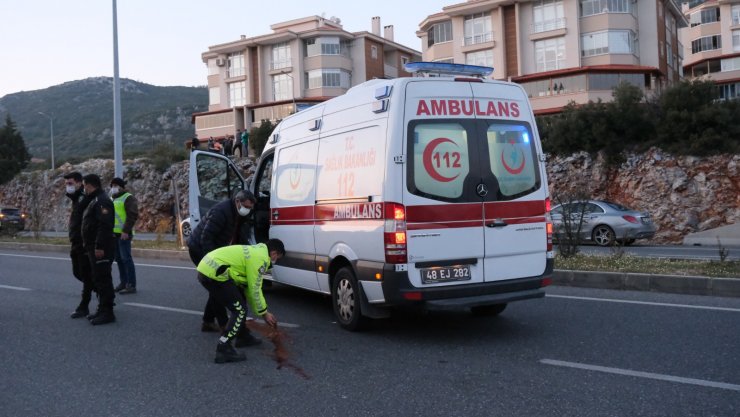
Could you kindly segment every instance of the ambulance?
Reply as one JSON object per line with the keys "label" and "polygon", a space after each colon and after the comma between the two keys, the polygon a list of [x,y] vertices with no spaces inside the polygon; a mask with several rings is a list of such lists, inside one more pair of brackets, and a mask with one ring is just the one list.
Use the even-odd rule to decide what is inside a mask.
{"label": "ambulance", "polygon": [[475,315],[499,315],[510,302],[542,297],[553,272],[552,230],[545,161],[530,103],[524,90],[517,84],[487,79],[493,68],[466,65],[414,62],[405,66],[415,77],[370,80],[348,90],[345,94],[287,117],[276,126],[258,162],[253,179],[249,185],[227,157],[197,150],[190,155],[190,211],[193,228],[212,205],[247,187],[256,195],[254,238],[258,243],[274,237],[284,241],[287,253],[272,269],[272,281],[331,296],[334,312],[340,327],[357,331],[371,318],[388,318],[393,307],[411,305],[432,309],[470,309]]}

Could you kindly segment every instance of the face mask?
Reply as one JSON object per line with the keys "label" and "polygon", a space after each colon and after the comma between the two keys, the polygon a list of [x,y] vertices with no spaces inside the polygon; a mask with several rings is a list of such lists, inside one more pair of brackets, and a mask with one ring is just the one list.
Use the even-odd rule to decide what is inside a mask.
{"label": "face mask", "polygon": [[76,187],[73,185],[67,185],[66,188],[66,193],[69,194],[74,194],[76,191]]}
{"label": "face mask", "polygon": [[251,209],[241,206],[238,211],[239,215],[242,216],[247,216],[251,211]]}
{"label": "face mask", "polygon": [[117,187],[111,187],[110,190],[111,194],[118,194],[119,192],[119,188]]}

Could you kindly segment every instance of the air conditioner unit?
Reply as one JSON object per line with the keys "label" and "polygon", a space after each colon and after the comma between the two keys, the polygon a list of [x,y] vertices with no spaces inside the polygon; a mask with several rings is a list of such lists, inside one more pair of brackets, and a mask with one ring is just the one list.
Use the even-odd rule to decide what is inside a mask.
{"label": "air conditioner unit", "polygon": [[222,58],[217,58],[216,61],[216,65],[219,66],[224,66],[226,63],[226,59]]}

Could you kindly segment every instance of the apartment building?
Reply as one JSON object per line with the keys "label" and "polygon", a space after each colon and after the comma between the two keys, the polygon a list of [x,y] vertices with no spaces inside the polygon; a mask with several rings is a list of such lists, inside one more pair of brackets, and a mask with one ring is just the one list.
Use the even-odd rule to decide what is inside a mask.
{"label": "apartment building", "polygon": [[685,76],[691,78],[707,78],[712,80],[719,86],[719,98],[724,99],[733,99],[740,98],[740,0],[695,0],[682,3],[682,11],[689,22],[689,26],[681,30],[681,35],[684,40],[684,52],[685,60],[683,66]]}
{"label": "apartment building", "polygon": [[340,19],[312,16],[271,25],[272,33],[249,38],[243,35],[238,40],[209,47],[201,56],[208,69],[209,112],[193,114],[196,134],[201,139],[234,134],[239,129],[249,128],[265,119],[275,121],[315,103],[343,94],[351,87],[373,78],[391,78],[411,75],[403,70],[405,62],[421,60],[420,52],[395,42],[392,24],[384,27],[382,37],[380,17],[372,17],[371,31],[349,32],[343,29]]}
{"label": "apartment building", "polygon": [[634,84],[650,96],[682,77],[683,48],[678,38],[678,29],[687,26],[687,21],[675,0],[471,0],[444,7],[442,12],[431,15],[421,22],[417,35],[422,41],[423,60],[475,64],[495,67],[492,78],[509,80],[522,84],[530,97],[536,114],[557,113],[570,102],[583,103],[600,100],[611,101],[613,88],[623,82]]}

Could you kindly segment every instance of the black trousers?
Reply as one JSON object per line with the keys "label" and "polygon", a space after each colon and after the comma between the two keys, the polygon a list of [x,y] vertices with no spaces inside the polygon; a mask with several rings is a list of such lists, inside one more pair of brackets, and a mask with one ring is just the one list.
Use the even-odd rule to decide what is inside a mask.
{"label": "black trousers", "polygon": [[115,294],[113,286],[111,269],[113,258],[113,252],[112,247],[105,251],[104,257],[96,259],[94,248],[87,250],[87,255],[90,263],[92,274],[92,281],[99,297],[98,311],[113,311]]}
{"label": "black trousers", "polygon": [[88,307],[94,289],[94,285],[92,279],[91,264],[87,254],[82,247],[74,247],[74,245],[70,251],[70,256],[72,263],[73,274],[75,278],[79,280],[83,285],[81,297],[80,307]]}
{"label": "black trousers", "polygon": [[[203,318],[203,322],[208,323],[212,323],[215,319],[221,327],[226,326],[229,319],[226,308],[217,302],[211,297],[209,297],[204,309]],[[205,255],[205,254],[198,250],[189,247],[189,254],[192,261],[196,267]]]}
{"label": "black trousers", "polygon": [[228,341],[234,338],[245,323],[247,311],[247,305],[244,296],[237,286],[231,280],[223,282],[213,280],[199,273],[197,277],[202,286],[209,292],[209,303],[213,302],[222,308],[228,309],[231,313],[226,328],[222,334]]}

